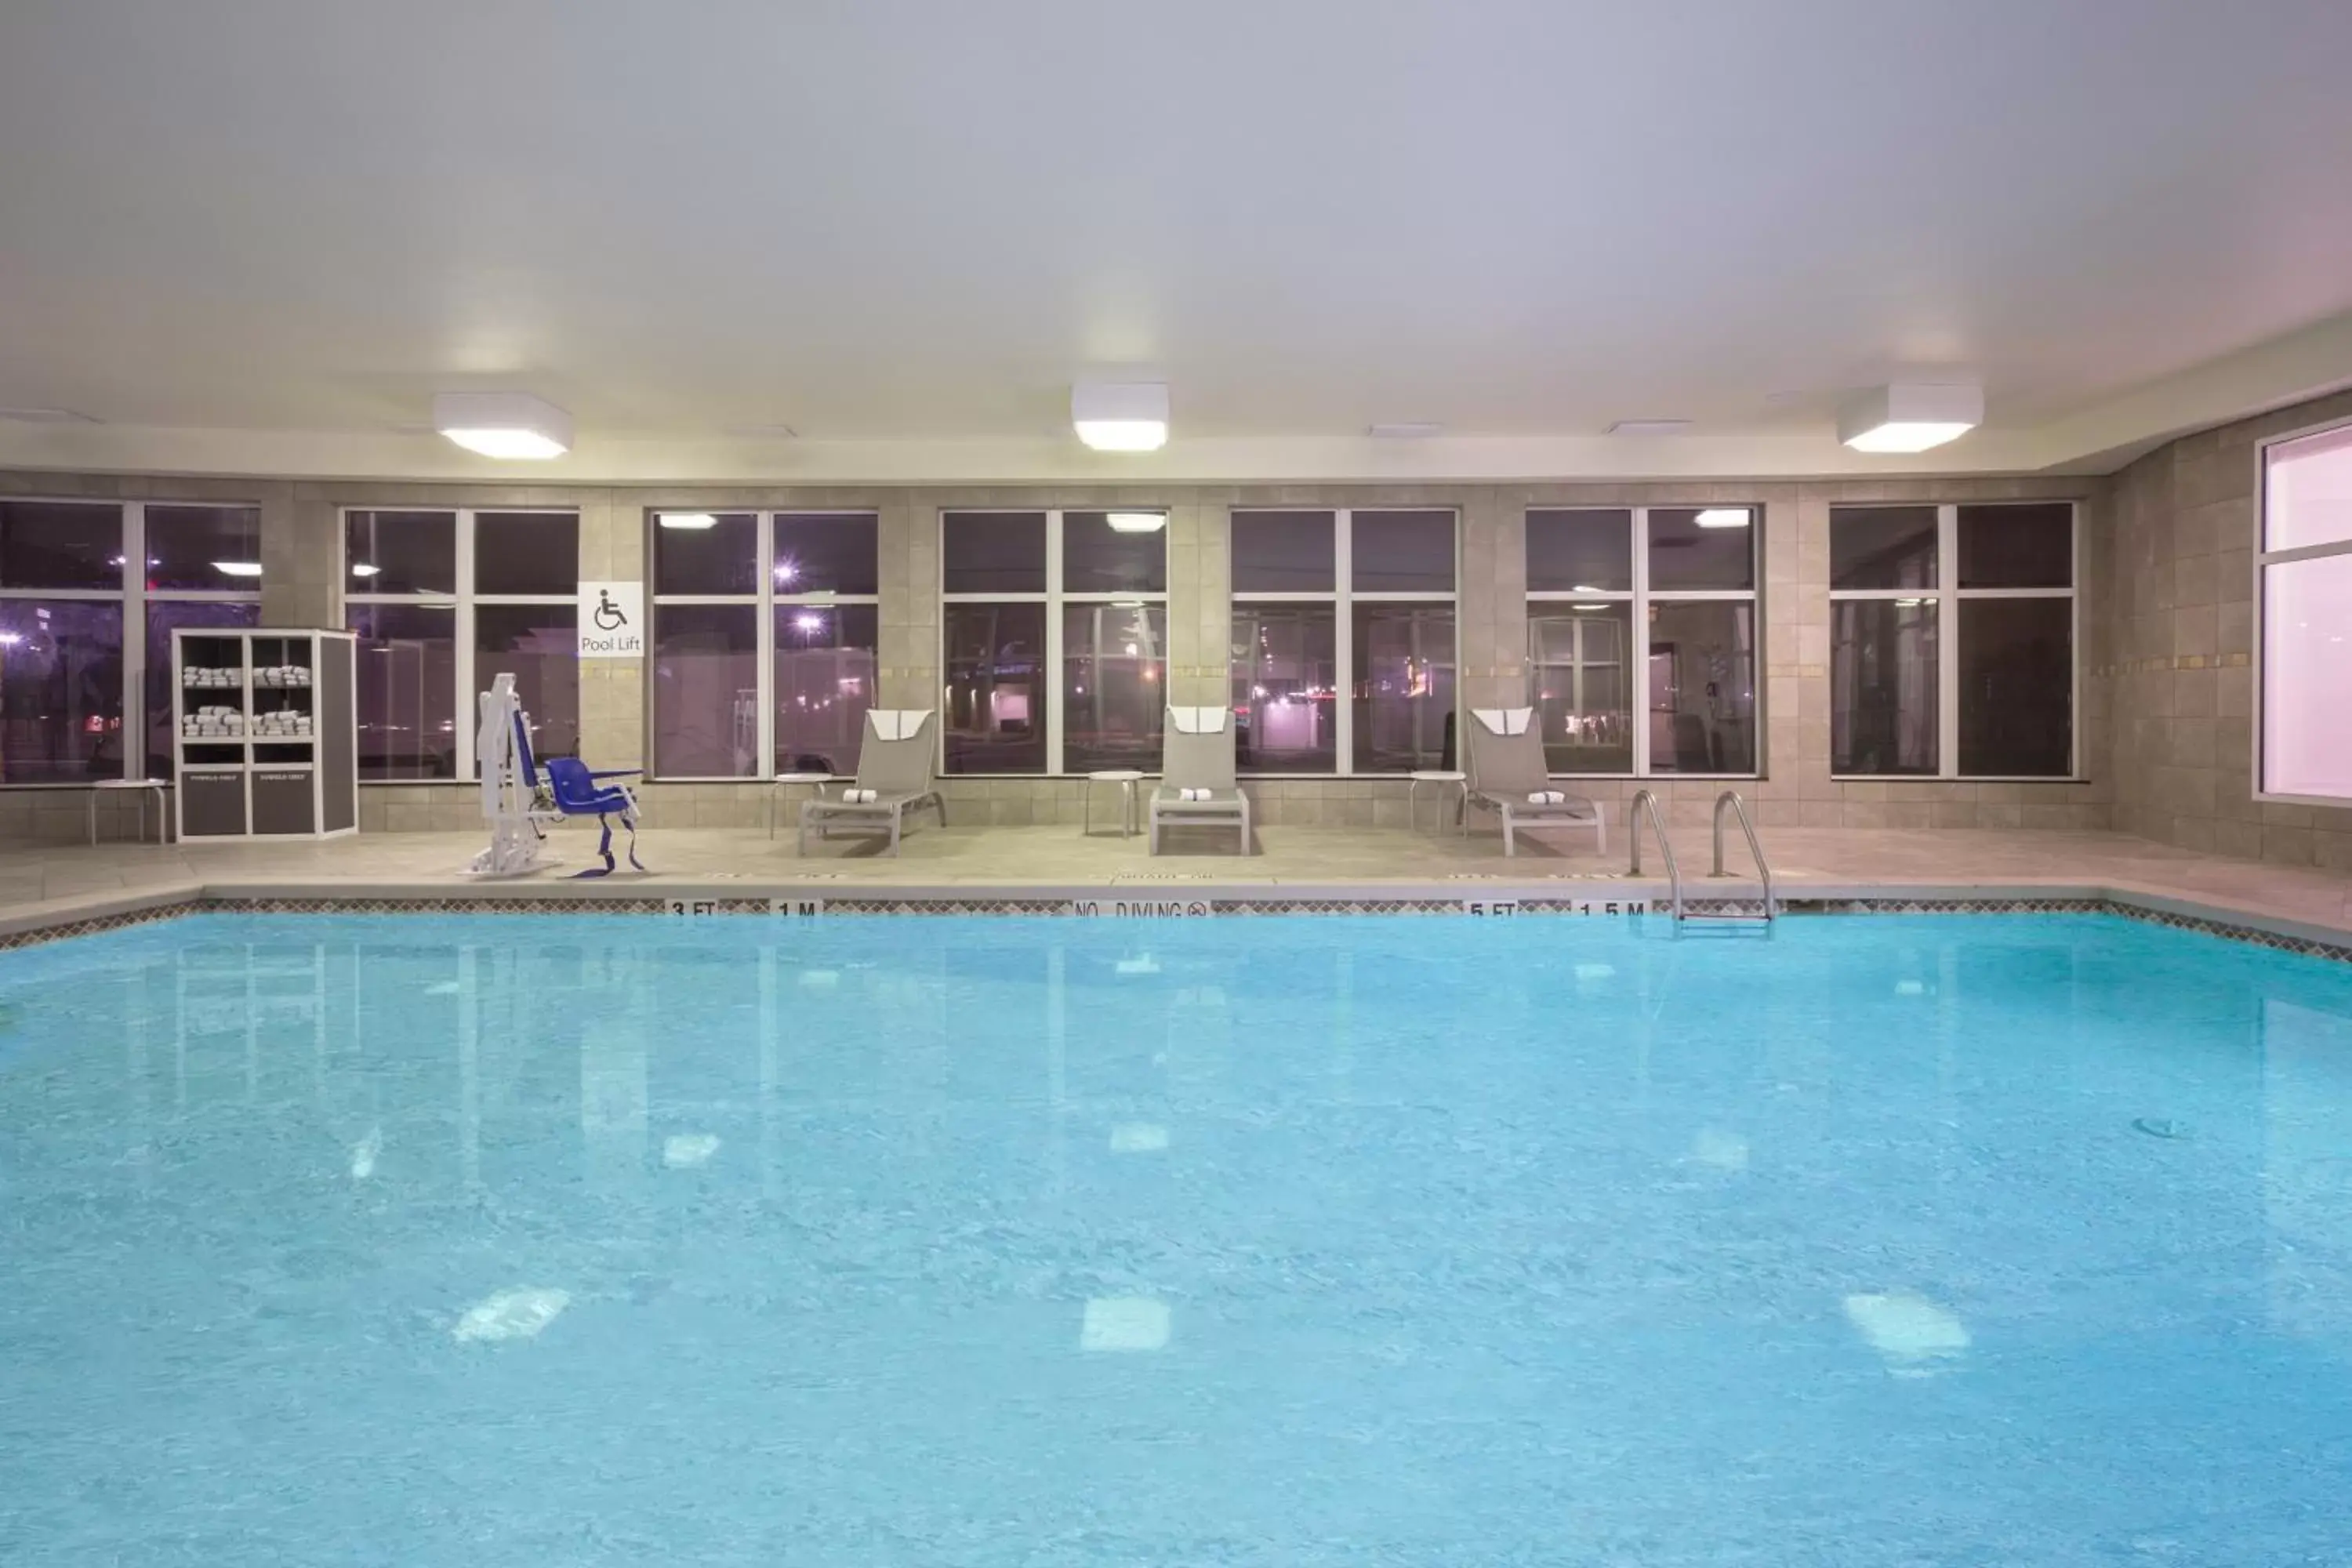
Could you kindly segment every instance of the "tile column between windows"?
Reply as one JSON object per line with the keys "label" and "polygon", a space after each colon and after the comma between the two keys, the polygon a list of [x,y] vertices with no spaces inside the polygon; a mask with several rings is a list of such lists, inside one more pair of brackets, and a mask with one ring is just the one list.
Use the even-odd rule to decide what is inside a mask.
{"label": "tile column between windows", "polygon": [[[645,763],[647,679],[652,627],[639,628],[647,640],[648,658],[597,658],[579,660],[580,746],[582,756],[596,768],[634,768]],[[635,500],[608,491],[583,495],[579,501],[579,581],[646,583],[646,512]],[[650,584],[643,596],[650,616]]]}

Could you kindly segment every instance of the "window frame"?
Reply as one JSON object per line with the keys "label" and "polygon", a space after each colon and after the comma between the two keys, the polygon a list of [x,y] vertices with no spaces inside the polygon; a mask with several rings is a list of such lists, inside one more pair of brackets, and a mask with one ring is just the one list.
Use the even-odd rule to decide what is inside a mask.
{"label": "window frame", "polygon": [[[1456,765],[1461,766],[1460,735],[1463,700],[1461,587],[1464,526],[1461,507],[1453,505],[1396,503],[1378,506],[1232,505],[1226,509],[1227,561],[1233,560],[1233,535],[1235,513],[1331,514],[1334,528],[1333,587],[1329,590],[1234,590],[1228,594],[1224,689],[1230,698],[1233,684],[1231,612],[1242,605],[1329,605],[1334,618],[1335,768],[1326,773],[1243,772],[1244,780],[1398,779],[1409,775],[1394,772],[1358,771],[1355,765],[1355,689],[1357,671],[1353,607],[1356,602],[1420,605],[1444,604],[1454,611]],[[1353,586],[1353,518],[1359,513],[1444,512],[1453,519],[1454,572],[1449,590],[1356,590]]]}
{"label": "window frame", "polygon": [[[583,510],[576,505],[465,507],[403,503],[396,500],[343,506],[338,509],[339,583],[342,588],[344,629],[348,629],[351,607],[356,605],[452,606],[456,770],[450,777],[434,779],[360,779],[365,787],[432,787],[475,782],[478,776],[472,746],[465,742],[480,692],[476,681],[477,605],[562,605],[577,611],[579,571],[575,558],[573,594],[476,594],[476,521],[484,516],[570,514],[579,524]],[[454,518],[454,592],[373,593],[352,590],[348,520],[352,514],[382,511],[453,514]]]}
{"label": "window frame", "polygon": [[[121,772],[115,775],[95,775],[90,782],[61,781],[0,784],[0,790],[88,790],[103,776],[142,781],[148,777],[146,690],[148,683],[147,607],[156,603],[206,603],[261,605],[261,578],[249,589],[149,589],[145,582],[148,507],[252,510],[257,518],[257,554],[262,507],[258,500],[155,497],[133,500],[26,493],[1,498],[11,503],[110,507],[117,510],[121,524],[121,576],[116,588],[48,589],[0,585],[0,600],[17,602],[50,601],[117,605],[121,626]],[[135,762],[131,739],[138,737]]]}
{"label": "window frame", "polygon": [[[1909,600],[1935,603],[1937,632],[1937,770],[1930,773],[1851,773],[1833,771],[1833,755],[1825,758],[1835,782],[2077,784],[2083,782],[2083,580],[2084,507],[2078,498],[2009,498],[1942,502],[1840,500],[1829,508],[1829,526],[1833,531],[1838,510],[1933,506],[1937,515],[1936,586],[1932,588],[1830,589],[1830,602]],[[2062,774],[1969,773],[1959,771],[1961,654],[1959,605],[1966,600],[2066,599],[2070,601],[2069,746],[2067,771]],[[1959,586],[1959,510],[2006,506],[2063,506],[2069,508],[2069,585],[2063,588],[1963,588]]]}
{"label": "window frame", "polygon": [[[1548,604],[1624,604],[1631,606],[1633,644],[1627,648],[1627,689],[1632,710],[1632,771],[1615,773],[1547,773],[1552,778],[1591,780],[1760,780],[1766,776],[1768,727],[1762,537],[1767,510],[1763,503],[1685,501],[1658,504],[1529,503],[1521,508],[1522,557],[1526,551],[1524,530],[1529,514],[1555,512],[1630,513],[1632,552],[1631,587],[1622,590],[1527,589],[1522,626],[1532,619],[1527,609]],[[1649,611],[1654,603],[1743,603],[1750,605],[1754,637],[1751,676],[1754,768],[1745,772],[1705,773],[1653,769],[1651,763]],[[1650,513],[1702,510],[1717,504],[1748,510],[1751,585],[1745,589],[1652,589]],[[1526,648],[1528,696],[1531,701],[1538,677],[1533,647]]]}
{"label": "window frame", "polygon": [[2262,438],[2254,446],[2254,534],[2251,572],[2252,626],[2250,660],[2252,669],[2251,742],[2251,798],[2255,802],[2344,809],[2352,805],[2352,797],[2272,792],[2265,790],[2264,737],[2267,727],[2267,597],[2264,592],[2266,567],[2352,554],[2352,539],[2274,550],[2269,549],[2271,452],[2273,448],[2352,427],[2352,418],[2340,416]]}
{"label": "window frame", "polygon": [[[829,590],[778,594],[774,582],[776,522],[779,518],[860,516],[870,520],[875,531],[878,591],[881,563],[880,516],[876,508],[794,506],[759,508],[677,501],[644,509],[645,574],[651,623],[646,629],[644,673],[643,752],[650,782],[770,785],[781,774],[775,755],[775,620],[778,608],[877,605],[877,657],[879,661],[879,594],[844,594]],[[657,656],[660,610],[664,606],[754,606],[757,702],[754,743],[761,768],[749,775],[656,773],[657,686],[654,668]],[[660,594],[653,591],[658,581],[657,534],[660,514],[693,511],[754,516],[756,590],[751,594]]]}
{"label": "window frame", "polygon": [[[1104,503],[1076,506],[941,506],[935,514],[934,533],[938,568],[933,586],[942,609],[949,605],[1038,604],[1045,606],[1045,644],[1040,668],[1047,711],[1045,768],[1038,773],[948,773],[944,689],[947,657],[945,614],[941,615],[936,647],[941,688],[936,762],[940,778],[1056,779],[1087,776],[1066,773],[1064,607],[1087,605],[1160,606],[1168,637],[1172,639],[1169,591],[1065,590],[1064,524],[1066,512],[1158,512],[1167,521],[1154,532],[1162,551],[1162,581],[1167,583],[1167,543],[1175,508],[1169,503]],[[947,587],[947,521],[950,516],[1034,516],[1042,512],[1045,521],[1045,589],[1042,592],[948,592]],[[1161,651],[1163,710],[1171,663],[1165,647]]]}

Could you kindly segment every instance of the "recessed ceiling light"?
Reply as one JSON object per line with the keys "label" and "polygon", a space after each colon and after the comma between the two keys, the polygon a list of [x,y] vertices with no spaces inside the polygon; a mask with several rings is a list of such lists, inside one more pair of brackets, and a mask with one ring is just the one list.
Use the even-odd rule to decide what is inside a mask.
{"label": "recessed ceiling light", "polygon": [[1098,451],[1139,452],[1157,450],[1166,443],[1169,426],[1169,394],[1165,383],[1080,383],[1072,389],[1072,416],[1074,427],[1082,443]]}
{"label": "recessed ceiling light", "polygon": [[1852,449],[1870,453],[1917,453],[1949,442],[1982,423],[1983,395],[1981,388],[1973,384],[1890,384],[1852,400],[1840,414],[1839,439]]}
{"label": "recessed ceiling light", "polygon": [[234,561],[217,561],[211,563],[215,570],[224,574],[242,578],[257,578],[263,574],[262,563],[256,562]]}
{"label": "recessed ceiling light", "polygon": [[86,423],[101,423],[94,417],[64,408],[33,407],[0,407],[0,421],[30,424],[57,425]]}
{"label": "recessed ceiling light", "polygon": [[537,460],[557,458],[569,450],[574,435],[572,418],[566,412],[533,395],[522,393],[446,393],[434,397],[434,426],[438,432],[459,446],[483,456],[499,459]]}
{"label": "recessed ceiling light", "polygon": [[666,530],[687,531],[706,531],[715,528],[718,520],[715,515],[706,512],[663,512],[656,515],[658,526]]}
{"label": "recessed ceiling light", "polygon": [[1368,428],[1367,434],[1375,438],[1387,439],[1423,439],[1435,437],[1443,433],[1444,426],[1433,422],[1391,422],[1372,424]]}
{"label": "recessed ceiling light", "polygon": [[1108,526],[1115,531],[1129,533],[1144,533],[1160,531],[1167,525],[1166,513],[1152,511],[1112,511],[1106,514]]}
{"label": "recessed ceiling light", "polygon": [[1748,508],[1711,508],[1700,510],[1696,519],[1696,526],[1705,529],[1731,529],[1745,528],[1750,525],[1751,515]]}
{"label": "recessed ceiling light", "polygon": [[1636,418],[1618,421],[1608,426],[1606,433],[1618,436],[1646,437],[1665,436],[1684,433],[1691,427],[1693,422],[1687,419],[1669,418]]}

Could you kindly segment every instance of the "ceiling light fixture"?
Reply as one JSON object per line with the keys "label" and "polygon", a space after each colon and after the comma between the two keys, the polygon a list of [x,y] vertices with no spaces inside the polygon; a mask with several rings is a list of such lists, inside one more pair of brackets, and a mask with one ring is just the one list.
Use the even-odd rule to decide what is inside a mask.
{"label": "ceiling light fixture", "polygon": [[461,447],[483,456],[501,459],[550,459],[568,452],[573,437],[572,419],[565,411],[530,394],[507,392],[474,393],[440,393],[434,397],[434,428]]}
{"label": "ceiling light fixture", "polygon": [[1616,421],[1607,427],[1606,433],[1611,435],[1634,437],[1656,437],[1680,434],[1687,431],[1692,426],[1692,420],[1676,418],[1635,418]]}
{"label": "ceiling light fixture", "polygon": [[1708,508],[1698,512],[1696,519],[1696,526],[1703,529],[1735,529],[1749,527],[1751,521],[1750,510],[1744,508]]}
{"label": "ceiling light fixture", "polygon": [[1072,388],[1072,421],[1081,442],[1098,451],[1143,452],[1160,449],[1167,440],[1169,426],[1169,394],[1165,383],[1079,383]]}
{"label": "ceiling light fixture", "polygon": [[1106,514],[1108,526],[1115,531],[1125,533],[1145,533],[1160,531],[1166,525],[1167,518],[1164,512],[1113,511]]}
{"label": "ceiling light fixture", "polygon": [[234,561],[217,561],[211,563],[215,570],[224,574],[242,578],[259,578],[263,573],[262,563],[256,562]]}
{"label": "ceiling light fixture", "polygon": [[664,512],[657,514],[657,525],[666,530],[687,531],[706,531],[715,528],[718,521],[715,515],[705,512]]}
{"label": "ceiling light fixture", "polygon": [[1847,447],[1865,453],[1906,454],[1920,452],[1949,442],[1982,423],[1984,404],[1981,387],[1972,384],[1893,384],[1874,389],[1846,405],[1840,416],[1839,438]]}
{"label": "ceiling light fixture", "polygon": [[371,578],[379,574],[382,568],[374,564],[364,563],[353,563],[351,567],[351,574],[355,577],[363,578]]}

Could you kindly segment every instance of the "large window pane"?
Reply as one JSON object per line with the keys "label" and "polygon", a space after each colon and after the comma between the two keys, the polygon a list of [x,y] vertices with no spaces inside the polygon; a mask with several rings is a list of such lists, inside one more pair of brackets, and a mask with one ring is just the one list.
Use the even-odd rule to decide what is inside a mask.
{"label": "large window pane", "polygon": [[2263,769],[2265,792],[2341,798],[2352,795],[2352,725],[2347,722],[2346,695],[2352,692],[2352,553],[2269,565],[2263,568]]}
{"label": "large window pane", "polygon": [[1164,514],[1141,511],[1118,513],[1122,519],[1160,515],[1162,526],[1154,531],[1121,530],[1110,527],[1111,512],[1074,511],[1064,514],[1064,591],[1071,593],[1109,592],[1155,594],[1166,592],[1166,538]]}
{"label": "large window pane", "polygon": [[656,595],[751,595],[759,592],[758,527],[756,515],[749,512],[714,513],[668,510],[656,513],[652,535]]}
{"label": "large window pane", "polygon": [[1633,587],[1632,511],[1624,510],[1538,510],[1526,513],[1527,589],[1530,592],[1630,592]]}
{"label": "large window pane", "polygon": [[950,603],[943,605],[945,663],[945,770],[951,773],[1043,773],[1046,769],[1048,684],[1045,668],[1046,606],[1041,603],[985,604]]}
{"label": "large window pane", "polygon": [[578,754],[579,708],[576,609],[572,604],[520,605],[480,605],[476,607],[474,683],[480,691],[488,689],[496,674],[513,673],[520,700],[530,719],[533,752],[540,757]]}
{"label": "large window pane", "polygon": [[1454,605],[1360,602],[1352,605],[1354,669],[1353,766],[1357,773],[1398,773],[1454,766],[1455,632]]}
{"label": "large window pane", "polygon": [[1725,506],[1698,509],[1654,509],[1648,513],[1650,587],[1654,592],[1747,590],[1754,587],[1754,508]]}
{"label": "large window pane", "polygon": [[114,504],[12,500],[0,501],[0,588],[120,590],[123,584],[121,508]]}
{"label": "large window pane", "polygon": [[1649,630],[1650,766],[1658,773],[1747,773],[1755,772],[1755,611],[1751,602],[1714,601],[1653,604]]}
{"label": "large window pane", "polygon": [[95,778],[122,776],[123,626],[120,605],[87,602],[0,600],[0,784],[86,783]]}
{"label": "large window pane", "polygon": [[1375,511],[1360,510],[1352,513],[1350,548],[1352,590],[1360,593],[1398,592],[1450,593],[1455,586],[1454,514],[1449,510]]}
{"label": "large window pane", "polygon": [[1336,591],[1335,514],[1327,510],[1311,512],[1237,510],[1231,513],[1231,584],[1234,592],[1303,593]]}
{"label": "large window pane", "polygon": [[456,513],[444,511],[357,510],[345,514],[345,543],[350,592],[369,594],[456,593]]}
{"label": "large window pane", "polygon": [[1832,604],[1832,766],[1833,773],[1868,775],[1935,774],[1939,769],[1938,628],[1936,601],[1839,600]]}
{"label": "large window pane", "polygon": [[875,605],[779,605],[774,608],[775,771],[855,775],[867,712],[873,705],[876,689],[878,611]]}
{"label": "large window pane", "polygon": [[259,605],[251,602],[151,601],[145,610],[146,665],[144,700],[145,767],[147,777],[173,777],[174,760],[173,632],[177,629],[245,628],[259,625]]}
{"label": "large window pane", "polygon": [[2065,776],[2071,772],[2072,600],[2061,598],[1964,599],[1958,605],[1959,721],[1959,770],[1965,776]]}
{"label": "large window pane", "polygon": [[674,778],[756,777],[761,768],[757,734],[759,693],[758,608],[755,605],[657,605],[654,609],[654,764],[656,776]]}
{"label": "large window pane", "polygon": [[224,573],[217,563],[260,565],[259,510],[249,506],[150,505],[145,509],[146,580],[150,588],[235,591],[252,588],[257,576],[250,573]]}
{"label": "large window pane", "polygon": [[1629,602],[1605,602],[1583,607],[1552,602],[1528,606],[1530,700],[1536,710],[1549,771],[1558,773],[1629,773],[1633,771],[1633,607]]}
{"label": "large window pane", "polygon": [[872,513],[785,513],[773,519],[774,561],[772,572],[774,594],[781,595],[831,593],[846,595],[868,595],[879,593],[877,521]]}
{"label": "large window pane", "polygon": [[1931,506],[1910,507],[1834,507],[1831,513],[1831,587],[1837,589],[1933,588],[1937,585],[1938,531],[1937,508]]}
{"label": "large window pane", "polygon": [[1064,606],[1063,675],[1065,771],[1076,773],[1113,768],[1159,772],[1165,698],[1166,608],[1157,604],[1126,607],[1093,604]]}
{"label": "large window pane", "polygon": [[1963,589],[2022,588],[2066,588],[2073,584],[2073,509],[2068,502],[1960,506],[1957,510],[1958,544],[1958,586]]}
{"label": "large window pane", "polygon": [[2352,424],[2267,447],[2265,462],[2263,549],[2277,551],[2352,540]]}
{"label": "large window pane", "polygon": [[1327,604],[1243,604],[1234,605],[1231,669],[1237,721],[1237,766],[1241,772],[1259,773],[1329,773],[1337,771],[1336,607]]}
{"label": "large window pane", "polygon": [[455,605],[393,605],[354,604],[348,605],[347,626],[356,635],[358,760],[361,778],[373,781],[455,778],[459,745],[471,743],[471,728],[460,738],[455,716]]}
{"label": "large window pane", "polygon": [[578,581],[578,515],[569,511],[477,513],[475,523],[475,592],[479,595],[574,595]]}
{"label": "large window pane", "polygon": [[947,594],[1004,594],[1044,593],[1046,588],[1046,518],[1044,512],[948,512],[943,515],[942,585]]}

